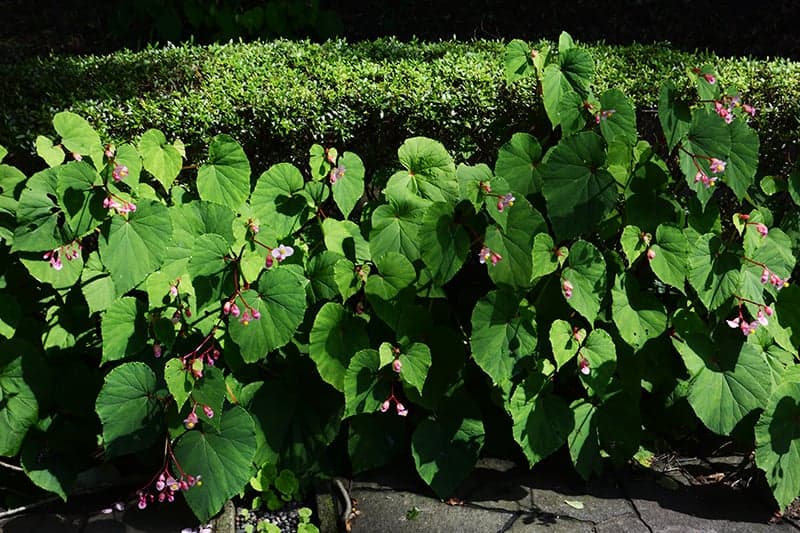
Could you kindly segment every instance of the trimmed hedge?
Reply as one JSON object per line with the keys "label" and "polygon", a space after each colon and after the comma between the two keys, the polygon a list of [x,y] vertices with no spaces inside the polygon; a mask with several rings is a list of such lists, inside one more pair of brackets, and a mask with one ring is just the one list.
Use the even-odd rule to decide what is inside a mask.
{"label": "trimmed hedge", "polygon": [[[420,43],[386,39],[352,44],[340,40],[321,44],[281,41],[266,43],[175,47],[101,56],[44,58],[0,67],[0,143],[8,147],[18,165],[32,152],[31,140],[38,134],[51,132],[52,114],[65,109],[81,114],[111,139],[129,139],[151,127],[162,129],[169,138],[180,137],[190,148],[204,146],[212,136],[223,131],[239,139],[256,165],[265,166],[281,159],[301,162],[313,141],[355,149],[364,157],[368,168],[385,168],[393,163],[396,149],[408,135],[423,135],[436,138],[461,157],[473,162],[493,159],[498,146],[515,131],[550,131],[532,79],[507,86],[502,73],[503,42],[495,41]],[[784,161],[795,159],[800,131],[800,63],[779,59],[720,58],[706,52],[692,54],[657,45],[608,46],[601,44],[588,46],[598,66],[597,88],[618,87],[635,100],[639,113],[639,127],[646,138],[658,130],[655,111],[660,83],[666,78],[687,91],[686,67],[712,63],[726,84],[741,86],[744,100],[753,103],[760,111],[754,122],[762,140],[763,172],[786,172]]]}

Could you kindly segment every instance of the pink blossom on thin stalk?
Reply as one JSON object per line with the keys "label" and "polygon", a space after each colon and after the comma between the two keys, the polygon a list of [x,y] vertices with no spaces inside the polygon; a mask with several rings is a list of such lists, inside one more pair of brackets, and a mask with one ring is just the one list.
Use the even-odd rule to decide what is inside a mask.
{"label": "pink blossom on thin stalk", "polygon": [[587,359],[582,355],[581,355],[579,359],[579,369],[582,375],[589,375],[591,371],[589,363]]}
{"label": "pink blossom on thin stalk", "polygon": [[402,363],[399,359],[395,359],[392,364],[392,367],[395,372],[400,373],[402,369]]}
{"label": "pink blossom on thin stalk", "polygon": [[112,177],[115,182],[118,182],[125,178],[128,175],[129,171],[127,166],[119,164],[116,164],[114,169],[112,172]]}
{"label": "pink blossom on thin stalk", "polygon": [[648,260],[651,261],[655,258],[656,254],[655,250],[651,249],[653,248],[648,248],[646,255]]}
{"label": "pink blossom on thin stalk", "polygon": [[271,252],[271,256],[276,260],[280,262],[293,255],[294,254],[294,250],[291,246],[287,246],[282,244],[275,248]]}
{"label": "pink blossom on thin stalk", "polygon": [[511,193],[507,193],[501,197],[497,204],[497,208],[499,212],[504,212],[505,208],[513,206],[516,199]]}
{"label": "pink blossom on thin stalk", "polygon": [[717,174],[724,172],[726,167],[726,162],[722,160],[715,158],[711,158],[710,169],[712,173]]}
{"label": "pink blossom on thin stalk", "polygon": [[756,223],[756,228],[758,232],[762,237],[766,237],[768,234],[768,228],[765,224],[761,223]]}
{"label": "pink blossom on thin stalk", "polygon": [[574,287],[573,286],[569,280],[564,280],[562,283],[562,290],[566,299],[568,299],[572,297],[572,295]]}

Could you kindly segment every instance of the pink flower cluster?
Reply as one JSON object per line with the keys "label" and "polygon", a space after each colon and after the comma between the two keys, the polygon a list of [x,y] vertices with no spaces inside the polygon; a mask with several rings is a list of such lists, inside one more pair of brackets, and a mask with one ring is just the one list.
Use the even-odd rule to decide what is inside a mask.
{"label": "pink flower cluster", "polygon": [[63,268],[62,257],[68,260],[75,260],[79,258],[82,247],[81,243],[77,241],[72,242],[61,246],[43,254],[43,259],[48,260],[52,268],[56,270],[60,270]]}
{"label": "pink flower cluster", "polygon": [[511,193],[507,193],[501,197],[497,204],[497,208],[499,212],[504,212],[505,208],[513,206],[516,199]]}
{"label": "pink flower cluster", "polygon": [[499,254],[493,251],[489,248],[484,245],[479,253],[479,261],[481,264],[485,264],[490,261],[492,265],[496,265],[503,257]]}
{"label": "pink flower cluster", "polygon": [[[694,179],[695,183],[702,182],[705,187],[708,188],[715,185],[719,178],[714,176],[710,177],[702,170],[698,169]],[[717,174],[723,173],[726,167],[726,162],[715,158],[711,158],[709,167],[712,173]]]}
{"label": "pink flower cluster", "polygon": [[123,202],[121,203],[112,197],[109,196],[104,199],[103,203],[103,207],[107,209],[113,209],[119,214],[124,215],[136,211],[136,205],[130,202]]}
{"label": "pink flower cluster", "polygon": [[384,413],[390,409],[392,402],[394,402],[396,410],[398,416],[405,417],[408,413],[408,409],[392,394],[380,405],[380,411]]}
{"label": "pink flower cluster", "polygon": [[202,485],[202,476],[192,476],[184,473],[177,480],[165,466],[159,474],[152,486],[138,491],[137,493],[138,501],[138,508],[142,510],[146,508],[148,504],[156,501],[161,502],[165,501],[170,502],[174,501],[175,493],[181,491],[185,491],[196,485],[198,486]]}
{"label": "pink flower cluster", "polygon": [[609,109],[607,110],[602,110],[598,113],[595,116],[595,120],[596,124],[600,124],[600,122],[607,119],[617,112],[616,111],[615,109]]}
{"label": "pink flower cluster", "polygon": [[116,164],[112,172],[112,177],[115,182],[119,182],[127,176],[129,172],[129,170],[127,166],[119,164]]}
{"label": "pink flower cluster", "polygon": [[258,320],[262,317],[260,311],[250,306],[243,300],[245,306],[245,310],[243,313],[236,303],[235,304],[235,299],[226,301],[223,305],[223,315],[230,315],[239,318],[240,323],[245,326],[249,325],[251,320]]}
{"label": "pink flower cluster", "polygon": [[345,167],[341,164],[336,167],[332,169],[329,175],[329,179],[331,184],[335,184],[337,180],[342,178],[345,173]]}
{"label": "pink flower cluster", "polygon": [[764,284],[770,283],[772,285],[778,290],[788,286],[790,277],[781,278],[771,271],[764,265],[760,279],[761,283]]}
{"label": "pink flower cluster", "polygon": [[202,405],[203,412],[208,419],[213,418],[214,414],[215,414],[212,408],[208,405],[206,405],[195,403],[193,406],[191,411],[187,417],[183,422],[185,429],[190,430],[195,428],[199,421],[198,417],[196,413],[196,409],[198,405]]}
{"label": "pink flower cluster", "polygon": [[760,326],[768,326],[768,321],[767,317],[771,316],[774,312],[771,307],[767,306],[760,308],[757,314],[756,320],[749,322],[743,316],[741,307],[740,305],[738,316],[734,319],[726,321],[730,328],[739,328],[745,336],[746,336],[755,331]]}
{"label": "pink flower cluster", "polygon": [[738,94],[733,96],[724,96],[722,100],[714,100],[714,106],[715,112],[724,119],[726,123],[731,123],[735,117],[734,112],[735,109],[740,107],[747,114],[754,117],[756,113],[756,109],[750,105],[742,102],[740,97]]}

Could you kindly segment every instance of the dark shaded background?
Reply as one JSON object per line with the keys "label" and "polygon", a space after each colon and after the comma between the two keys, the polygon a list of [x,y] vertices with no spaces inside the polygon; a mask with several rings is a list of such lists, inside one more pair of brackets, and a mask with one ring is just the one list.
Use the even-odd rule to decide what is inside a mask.
{"label": "dark shaded background", "polygon": [[[784,57],[800,61],[800,0],[763,1],[755,3],[729,2],[643,0],[571,1],[545,0],[521,2],[477,0],[427,1],[353,0],[320,0],[320,8],[334,12],[341,22],[337,34],[351,41],[393,35],[401,39],[416,37],[423,40],[458,39],[556,39],[562,29],[584,42],[603,40],[610,44],[665,42],[684,50],[709,49],[723,56]],[[99,2],[84,0],[45,1],[1,0],[0,5],[0,62],[14,62],[27,57],[57,53],[105,53],[124,47],[139,48],[149,41],[148,33],[141,26],[123,31],[111,23],[112,16],[125,2],[114,0]],[[200,42],[208,41],[208,35],[199,35],[194,38]],[[309,0],[290,0],[302,5]],[[318,39],[318,35],[308,34],[309,38]]]}

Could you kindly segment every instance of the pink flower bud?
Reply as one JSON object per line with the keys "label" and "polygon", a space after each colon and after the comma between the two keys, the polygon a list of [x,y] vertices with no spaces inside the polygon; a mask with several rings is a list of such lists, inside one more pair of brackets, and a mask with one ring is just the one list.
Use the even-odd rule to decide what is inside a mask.
{"label": "pink flower bud", "polygon": [[71,155],[75,161],[80,161],[82,160],[82,156],[76,152],[73,152]]}
{"label": "pink flower bud", "polygon": [[402,363],[399,359],[395,359],[392,364],[392,367],[395,372],[400,373],[402,369]]}
{"label": "pink flower bud", "polygon": [[398,402],[396,404],[396,410],[398,415],[402,417],[403,417],[407,416],[408,412],[406,408],[402,403]]}
{"label": "pink flower bud", "polygon": [[770,277],[770,272],[767,268],[763,268],[760,280],[762,284],[766,284],[769,281]]}
{"label": "pink flower bud", "polygon": [[389,400],[385,400],[381,405],[380,409],[382,413],[383,412],[387,412],[391,405]]}
{"label": "pink flower bud", "polygon": [[648,260],[651,261],[655,258],[656,254],[656,253],[652,248],[648,248],[646,255]]}
{"label": "pink flower bud", "polygon": [[703,74],[703,77],[708,83],[712,85],[716,83],[716,79],[714,75],[710,74]]}
{"label": "pink flower bud", "polygon": [[726,320],[726,321],[729,326],[730,327],[735,329],[740,327],[741,320],[741,316],[738,317],[732,320]]}
{"label": "pink flower bud", "polygon": [[203,411],[205,415],[209,419],[214,417],[214,410],[208,405],[203,405]]}
{"label": "pink flower bud", "polygon": [[774,311],[771,307],[767,306],[765,307],[764,308],[764,312],[765,312],[767,316],[772,316],[774,312]]}
{"label": "pink flower bud", "polygon": [[261,314],[257,309],[253,309],[252,312],[252,319],[254,320],[258,320],[261,318]]}
{"label": "pink flower bud", "polygon": [[756,228],[759,233],[762,237],[766,237],[768,233],[768,228],[765,224],[761,223],[756,223]]}
{"label": "pink flower bud", "polygon": [[155,358],[160,358],[162,354],[162,349],[160,344],[156,342],[153,346],[153,354]]}
{"label": "pink flower bud", "polygon": [[187,430],[192,430],[197,424],[199,420],[195,412],[191,411],[187,417],[183,422],[184,426]]}
{"label": "pink flower bud", "polygon": [[768,326],[768,322],[767,318],[762,310],[759,310],[757,314],[757,321],[760,325],[764,326]]}
{"label": "pink flower bud", "polygon": [[590,373],[590,368],[588,360],[585,357],[581,356],[579,362],[579,369],[582,375],[589,375]]}
{"label": "pink flower bud", "polygon": [[232,309],[232,302],[230,301],[226,301],[223,305],[223,314],[226,315],[230,314]]}
{"label": "pink flower bud", "polygon": [[240,313],[240,309],[238,307],[235,303],[233,303],[230,308],[230,314],[231,314],[235,317],[239,317]]}

